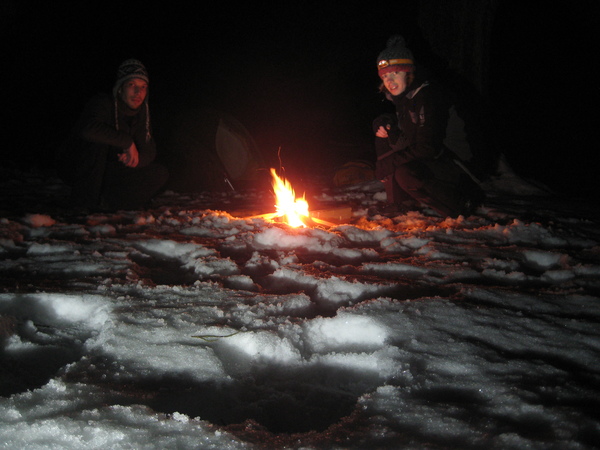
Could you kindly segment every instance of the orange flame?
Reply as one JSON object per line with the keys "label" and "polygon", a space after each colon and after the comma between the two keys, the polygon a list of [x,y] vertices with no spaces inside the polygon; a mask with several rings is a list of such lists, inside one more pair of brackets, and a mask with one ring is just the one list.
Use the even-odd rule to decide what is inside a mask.
{"label": "orange flame", "polygon": [[309,219],[309,206],[304,197],[300,198],[295,198],[295,193],[290,183],[286,180],[279,177],[274,168],[270,169],[273,179],[273,187],[276,198],[276,210],[275,217],[283,217],[286,223],[292,227],[307,227],[305,220]]}
{"label": "orange flame", "polygon": [[329,227],[334,226],[335,224],[310,215],[308,203],[304,197],[300,198],[295,198],[295,193],[289,181],[279,177],[276,172],[272,167],[270,170],[273,178],[272,186],[276,197],[276,213],[271,213],[252,216],[252,218],[262,218],[267,220],[271,220],[279,218],[288,225],[295,228],[302,227],[313,227],[317,225],[321,225]]}

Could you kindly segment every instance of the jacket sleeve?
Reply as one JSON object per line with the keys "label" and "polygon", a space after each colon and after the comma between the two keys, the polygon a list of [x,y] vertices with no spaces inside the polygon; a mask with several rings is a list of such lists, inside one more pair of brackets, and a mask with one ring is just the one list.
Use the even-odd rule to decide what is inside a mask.
{"label": "jacket sleeve", "polygon": [[80,138],[90,142],[105,144],[121,149],[125,149],[132,145],[133,139],[128,133],[116,129],[114,122],[113,105],[110,96],[98,95],[90,100],[86,105],[79,120],[76,133]]}

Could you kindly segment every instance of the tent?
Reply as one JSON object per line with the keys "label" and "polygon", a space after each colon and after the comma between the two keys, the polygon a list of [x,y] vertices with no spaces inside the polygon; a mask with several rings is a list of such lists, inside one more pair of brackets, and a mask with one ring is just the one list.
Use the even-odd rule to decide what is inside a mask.
{"label": "tent", "polygon": [[235,190],[252,184],[265,177],[264,165],[255,143],[248,131],[238,120],[226,113],[207,109],[200,109],[183,112],[173,119],[173,124],[164,144],[168,159],[168,165],[171,173],[168,189],[180,192],[187,192]]}

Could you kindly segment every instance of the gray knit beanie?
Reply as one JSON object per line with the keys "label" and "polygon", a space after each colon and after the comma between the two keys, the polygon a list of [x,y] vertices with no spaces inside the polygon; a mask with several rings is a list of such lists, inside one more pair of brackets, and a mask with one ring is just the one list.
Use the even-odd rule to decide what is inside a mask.
{"label": "gray knit beanie", "polygon": [[116,96],[119,89],[124,82],[130,79],[134,78],[138,78],[143,80],[147,83],[149,83],[149,78],[148,73],[146,68],[139,60],[135,59],[129,59],[121,63],[117,71],[117,79],[113,89],[113,95]]}
{"label": "gray knit beanie", "polygon": [[406,46],[404,38],[399,35],[394,35],[389,38],[386,48],[380,53],[377,60],[378,74],[381,76],[386,73],[391,72],[411,72],[414,68],[414,59],[411,51]]}

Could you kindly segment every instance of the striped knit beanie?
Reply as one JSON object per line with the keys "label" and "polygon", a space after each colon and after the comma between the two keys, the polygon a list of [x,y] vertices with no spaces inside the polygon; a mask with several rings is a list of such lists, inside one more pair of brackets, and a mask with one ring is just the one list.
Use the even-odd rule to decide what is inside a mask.
{"label": "striped knit beanie", "polygon": [[377,61],[378,73],[380,77],[386,73],[393,72],[410,72],[414,70],[415,63],[412,53],[406,46],[404,38],[399,35],[394,35],[388,39],[386,48],[379,54]]}
{"label": "striped knit beanie", "polygon": [[117,77],[116,82],[113,89],[113,95],[116,96],[119,89],[124,82],[130,79],[134,78],[138,78],[143,80],[147,83],[149,83],[149,78],[148,73],[146,68],[139,60],[135,59],[129,59],[121,63],[117,71]]}

